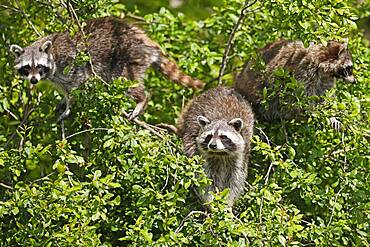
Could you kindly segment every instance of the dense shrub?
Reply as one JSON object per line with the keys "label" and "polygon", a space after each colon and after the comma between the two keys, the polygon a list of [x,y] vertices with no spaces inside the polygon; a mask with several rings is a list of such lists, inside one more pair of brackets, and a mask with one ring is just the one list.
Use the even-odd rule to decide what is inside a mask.
{"label": "dense shrub", "polygon": [[[43,35],[67,29],[75,32],[78,27],[62,4],[42,0],[11,2],[0,6],[0,27],[2,31],[0,51],[0,233],[0,246],[145,246],[149,245],[170,246],[246,246],[369,246],[370,225],[370,185],[368,172],[370,168],[369,137],[369,107],[370,48],[356,24],[357,20],[370,14],[369,4],[355,1],[298,1],[278,0],[258,1],[250,9],[235,36],[223,80],[224,84],[231,84],[233,76],[243,63],[253,56],[257,48],[281,37],[303,40],[305,44],[349,37],[349,47],[353,54],[357,83],[349,85],[339,80],[336,88],[324,95],[325,103],[309,108],[308,119],[256,124],[246,192],[238,201],[232,213],[225,208],[225,191],[216,197],[213,213],[207,213],[199,203],[192,189],[209,183],[202,172],[202,158],[187,159],[182,153],[180,140],[173,135],[158,131],[160,137],[125,118],[124,113],[133,108],[134,104],[124,93],[133,82],[118,79],[106,86],[96,78],[72,93],[76,99],[72,108],[73,116],[64,122],[65,139],[61,138],[61,125],[56,123],[55,107],[62,97],[48,82],[32,87],[15,75],[8,47],[14,43],[24,46],[39,38],[30,23]],[[144,20],[130,19],[145,30],[186,72],[207,82],[207,88],[216,86],[218,73],[227,40],[243,6],[243,1],[232,0],[219,7],[206,19],[191,20],[182,14],[174,15],[163,7],[159,12],[143,16]],[[174,124],[183,105],[195,92],[173,84],[154,71],[148,71],[146,86],[152,95],[148,110],[140,119],[151,124],[163,122]],[[81,21],[98,16],[127,14],[126,6],[114,0],[85,1],[70,1]],[[338,133],[330,127],[328,120],[334,115],[342,122],[342,128]],[[139,6],[136,15],[141,15]]]}

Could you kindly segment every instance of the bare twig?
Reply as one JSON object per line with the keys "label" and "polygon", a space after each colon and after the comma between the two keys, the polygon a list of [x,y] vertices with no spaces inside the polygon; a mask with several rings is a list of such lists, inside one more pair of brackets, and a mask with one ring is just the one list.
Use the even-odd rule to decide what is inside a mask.
{"label": "bare twig", "polygon": [[2,4],[0,4],[1,9],[2,8],[11,10],[15,12],[20,12],[20,10],[14,7],[12,7]]}
{"label": "bare twig", "polygon": [[108,83],[102,78],[98,75],[96,73],[94,69],[93,60],[92,62],[92,57],[89,51],[88,44],[87,40],[86,35],[81,24],[77,15],[74,9],[69,0],[65,4],[63,0],[62,1],[66,7],[69,14],[73,20],[77,23],[79,30],[81,33],[83,38],[83,42],[85,46],[87,54],[88,54],[89,58],[89,62],[91,67],[91,71],[95,77],[102,81],[105,85],[108,85]]}
{"label": "bare twig", "polygon": [[270,147],[271,145],[271,143],[268,137],[264,131],[260,128],[259,127],[255,127],[256,129],[260,131],[265,138],[266,140],[269,145]]}
{"label": "bare twig", "polygon": [[[232,215],[234,219],[235,219],[242,225],[245,223],[240,220],[242,219],[240,219],[231,212]],[[250,245],[250,242],[247,235],[243,230],[242,233],[245,239],[248,243],[247,247],[248,246]]]}
{"label": "bare twig", "polygon": [[343,186],[336,194],[333,205],[331,211],[331,215],[329,221],[327,225],[327,228],[331,223],[333,218],[335,206],[339,195],[341,192],[343,188]]}
{"label": "bare twig", "polygon": [[27,104],[23,106],[24,111],[23,118],[21,122],[17,128],[10,137],[4,146],[4,148],[7,148],[8,144],[9,146],[10,141],[14,139],[16,135],[18,130],[24,126],[27,122],[30,115],[34,110],[34,108],[31,108],[30,102],[32,101],[32,96],[30,92],[32,85],[29,85],[31,86],[27,88],[27,94],[28,100]]}
{"label": "bare twig", "polygon": [[[165,139],[163,135],[158,132],[159,131],[154,130],[155,126],[148,124],[135,118],[135,119],[132,120],[134,123],[148,130],[152,133],[158,137],[163,140]],[[181,152],[181,151],[177,146],[176,144],[170,141],[166,141],[169,143],[173,146],[176,150]],[[123,115],[128,119],[129,119],[130,115],[126,111],[122,110]]]}
{"label": "bare twig", "polygon": [[160,130],[164,130],[170,133],[178,134],[178,130],[176,126],[169,124],[163,123],[159,123],[161,124],[157,124],[155,127]]}
{"label": "bare twig", "polygon": [[64,120],[63,118],[60,122],[61,132],[61,139],[64,140],[65,138],[65,129]]}
{"label": "bare twig", "polygon": [[147,23],[147,21],[145,20],[146,19],[140,16],[137,16],[133,14],[129,13],[127,13],[126,16],[132,19],[133,19],[143,22]]}
{"label": "bare twig", "polygon": [[169,177],[169,167],[167,164],[166,169],[166,179],[165,183],[160,192],[162,193],[167,186],[168,185]]}
{"label": "bare twig", "polygon": [[[268,182],[270,176],[271,170],[272,172],[273,163],[271,163],[265,176],[264,182],[264,186],[266,186]],[[264,196],[262,195],[260,208],[259,211],[259,219],[261,225],[262,223],[262,213],[264,200]]]}
{"label": "bare twig", "polygon": [[1,182],[0,181],[0,186],[1,186],[7,189],[14,190],[13,187],[12,187]]}
{"label": "bare twig", "polygon": [[62,16],[60,12],[56,11],[55,7],[53,6],[53,2],[51,0],[47,0],[48,3],[45,3],[39,0],[33,0],[36,2],[41,5],[45,6],[46,8],[51,9],[56,13],[57,18],[59,18],[62,22],[64,24],[67,22],[65,18]]}
{"label": "bare twig", "polygon": [[189,219],[192,215],[197,214],[201,214],[207,217],[208,217],[208,214],[202,211],[191,211],[180,223],[180,224],[175,231],[175,233],[179,233],[182,229],[184,226],[185,221]]}
{"label": "bare twig", "polygon": [[220,69],[218,79],[218,85],[222,85],[222,79],[224,71],[226,66],[228,55],[230,51],[234,37],[247,12],[248,8],[255,4],[258,1],[256,0],[252,1],[254,2],[245,1],[244,4],[243,9],[242,9],[236,24],[235,24],[233,29],[228,39],[226,48],[224,52]]}
{"label": "bare twig", "polygon": [[3,109],[8,113],[16,120],[18,120],[18,117],[16,115],[6,108]]}
{"label": "bare twig", "polygon": [[46,180],[51,176],[55,174],[55,171],[54,171],[49,174],[43,177],[37,179],[31,182],[32,183],[36,183],[43,180]]}
{"label": "bare twig", "polygon": [[91,129],[86,129],[72,134],[66,137],[65,139],[68,139],[78,135],[81,134],[88,132],[99,131],[108,131],[112,129],[108,128],[93,128]]}
{"label": "bare twig", "polygon": [[39,37],[43,36],[40,33],[29,19],[26,14],[24,10],[22,8],[18,0],[16,0],[16,5],[17,3],[18,8],[21,12],[24,17],[28,23]]}

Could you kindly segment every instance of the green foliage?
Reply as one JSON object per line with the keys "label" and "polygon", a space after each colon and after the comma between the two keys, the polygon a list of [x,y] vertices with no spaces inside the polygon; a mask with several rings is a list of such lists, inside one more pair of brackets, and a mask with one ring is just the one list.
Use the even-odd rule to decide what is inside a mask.
{"label": "green foliage", "polygon": [[[0,40],[0,214],[0,246],[207,246],[369,246],[370,225],[369,183],[370,155],[370,115],[369,77],[370,50],[355,22],[370,14],[369,3],[359,4],[355,1],[299,1],[277,0],[259,1],[251,7],[235,36],[223,80],[224,84],[231,84],[233,75],[243,63],[255,55],[256,49],[279,38],[300,39],[306,44],[349,37],[349,47],[353,54],[356,83],[351,85],[339,80],[336,87],[323,97],[325,103],[309,107],[309,119],[271,123],[257,123],[253,139],[246,193],[238,200],[232,214],[226,207],[225,197],[228,191],[215,195],[212,213],[206,213],[192,191],[209,183],[202,171],[202,160],[199,156],[189,159],[182,154],[180,140],[173,135],[161,132],[162,139],[123,117],[135,105],[124,93],[133,82],[117,79],[106,86],[97,79],[92,79],[82,87],[73,92],[75,101],[72,107],[72,117],[65,121],[65,139],[61,138],[61,127],[56,122],[55,107],[63,97],[48,83],[41,83],[32,88],[15,75],[8,47],[14,43],[24,46],[39,38],[30,23],[43,35],[56,31],[69,30],[73,32],[78,28],[63,5],[58,2],[41,1],[20,1],[26,19],[15,0],[0,6],[0,27],[3,31]],[[208,82],[207,88],[214,87],[227,40],[243,6],[243,1],[232,0],[214,8],[213,13],[205,19],[193,20],[182,14],[174,14],[164,8],[143,16],[146,22],[142,26],[180,66],[188,74]],[[195,92],[170,82],[154,71],[148,71],[145,84],[152,96],[147,110],[141,119],[151,123],[164,122],[174,124],[183,105]],[[70,1],[81,21],[98,16],[127,14],[127,6],[115,0],[83,1]],[[335,115],[343,124],[339,133],[330,128],[329,119]],[[290,91],[299,91],[295,81],[291,81]],[[279,78],[285,80],[290,76],[282,73]],[[137,16],[142,12],[138,4]],[[266,91],[267,100],[272,95]]]}

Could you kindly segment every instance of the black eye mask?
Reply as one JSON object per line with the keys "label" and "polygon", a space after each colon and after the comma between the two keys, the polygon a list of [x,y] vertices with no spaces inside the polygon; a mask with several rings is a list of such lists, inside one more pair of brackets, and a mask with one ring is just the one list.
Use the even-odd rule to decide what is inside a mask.
{"label": "black eye mask", "polygon": [[343,67],[339,69],[338,68],[337,75],[339,77],[346,77],[352,75],[353,67],[354,66],[346,66],[348,67]]}
{"label": "black eye mask", "polygon": [[30,65],[25,65],[27,66],[24,66],[19,69],[18,70],[19,74],[21,74],[23,76],[28,76],[30,72],[31,68]]}
{"label": "black eye mask", "polygon": [[40,64],[35,67],[37,68],[39,73],[41,76],[47,74],[50,70],[51,69],[43,65],[41,65]]}

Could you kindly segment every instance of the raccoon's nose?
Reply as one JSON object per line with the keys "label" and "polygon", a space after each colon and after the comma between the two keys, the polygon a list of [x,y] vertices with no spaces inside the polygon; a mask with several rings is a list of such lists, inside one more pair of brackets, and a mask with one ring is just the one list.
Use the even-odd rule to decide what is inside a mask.
{"label": "raccoon's nose", "polygon": [[36,84],[38,81],[36,77],[32,77],[30,80],[30,81],[32,84]]}
{"label": "raccoon's nose", "polygon": [[208,147],[211,149],[216,149],[217,148],[217,144],[215,143],[209,143]]}
{"label": "raccoon's nose", "polygon": [[345,77],[344,80],[350,83],[355,83],[356,82],[356,78],[352,75]]}

